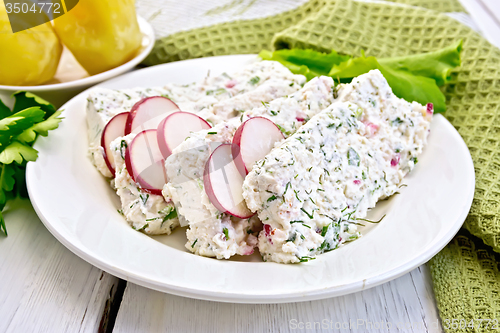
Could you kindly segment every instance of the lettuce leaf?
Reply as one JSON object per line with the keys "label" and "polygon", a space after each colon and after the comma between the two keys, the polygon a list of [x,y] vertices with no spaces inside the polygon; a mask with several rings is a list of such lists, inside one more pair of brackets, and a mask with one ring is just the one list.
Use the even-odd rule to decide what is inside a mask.
{"label": "lettuce leaf", "polygon": [[460,56],[462,49],[462,41],[460,40],[445,48],[432,52],[408,56],[384,58],[365,57],[363,53],[361,57],[356,58],[346,55],[341,55],[334,51],[330,53],[324,53],[312,50],[293,49],[289,50],[285,49],[272,52],[263,50],[259,55],[262,59],[278,61],[291,70],[294,74],[303,74],[309,80],[316,76],[327,75],[346,83],[350,82],[353,78],[374,69],[379,69],[387,80],[395,95],[410,102],[416,101],[422,104],[433,103],[435,113],[445,112],[445,98],[439,87],[449,82],[451,70],[460,65]]}
{"label": "lettuce leaf", "polygon": [[308,80],[309,80],[317,76],[328,75],[328,74],[332,67],[346,61],[352,57],[348,55],[341,55],[334,51],[327,53],[320,52],[309,49],[305,50],[301,49],[284,49],[271,52],[266,50],[260,51],[259,56],[264,60],[271,60],[278,61],[290,69],[291,73],[305,75]]}
{"label": "lettuce leaf", "polygon": [[439,87],[447,83],[451,79],[450,74],[451,70],[461,65],[461,59],[460,57],[463,46],[463,41],[461,40],[445,48],[432,52],[408,56],[402,57],[382,58],[378,60],[380,65],[396,70],[400,70],[408,72],[418,76],[422,76],[434,79]]}
{"label": "lettuce leaf", "polygon": [[433,78],[415,75],[408,71],[400,70],[396,70],[388,66],[383,66],[373,57],[360,57],[351,59],[346,62],[332,68],[329,75],[335,78],[344,79],[351,79],[373,69],[379,69],[392,89],[395,95],[410,102],[416,101],[424,105],[428,103],[433,103],[435,112],[438,113],[446,111],[445,97],[437,85]]}

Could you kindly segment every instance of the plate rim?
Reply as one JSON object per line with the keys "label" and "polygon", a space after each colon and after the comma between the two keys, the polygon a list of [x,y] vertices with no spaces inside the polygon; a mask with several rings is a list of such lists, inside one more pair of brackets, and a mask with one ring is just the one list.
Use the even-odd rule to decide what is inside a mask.
{"label": "plate rim", "polygon": [[[475,177],[473,162],[469,151],[461,136],[446,118],[441,115],[437,115],[433,117],[440,117],[450,129],[452,134],[467,153],[467,166],[472,172],[469,180],[471,188],[467,196],[466,203],[457,219],[452,223],[448,232],[439,239],[430,244],[427,249],[416,258],[405,262],[400,265],[381,274],[367,278],[362,281],[356,281],[344,285],[307,291],[280,294],[256,295],[231,292],[210,291],[173,285],[160,284],[146,276],[140,276],[133,272],[126,271],[114,266],[109,262],[84,251],[64,237],[48,220],[42,213],[41,209],[35,200],[31,200],[33,206],[40,219],[55,238],[71,251],[81,258],[93,265],[113,275],[139,285],[152,289],[180,296],[204,300],[236,303],[259,304],[267,304],[316,300],[344,295],[370,288],[392,280],[401,276],[431,259],[436,254],[444,248],[460,229],[470,209],[474,195]],[[30,162],[27,166],[26,174],[28,191],[31,199],[34,195],[31,181],[34,164]],[[232,57],[255,57],[255,55],[231,55],[187,60],[183,62],[204,61],[209,58]],[[145,68],[138,71],[154,70],[161,66],[171,66],[180,63],[176,62]],[[64,109],[70,103],[81,95],[88,94],[90,88],[75,96],[60,108]],[[134,75],[135,71],[105,81],[119,80],[125,75]]]}
{"label": "plate rim", "polygon": [[138,24],[144,39],[145,36],[149,42],[143,49],[143,50],[132,59],[121,65],[98,74],[67,82],[29,86],[22,86],[0,85],[0,90],[17,92],[15,91],[26,90],[32,92],[44,92],[79,88],[97,84],[111,79],[127,72],[144,60],[152,50],[155,43],[155,34],[152,25],[145,19],[137,14]]}

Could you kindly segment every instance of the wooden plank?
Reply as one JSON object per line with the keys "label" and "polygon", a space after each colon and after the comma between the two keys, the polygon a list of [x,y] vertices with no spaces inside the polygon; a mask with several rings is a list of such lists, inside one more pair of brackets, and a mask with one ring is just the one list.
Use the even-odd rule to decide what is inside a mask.
{"label": "wooden plank", "polygon": [[[115,332],[275,332],[302,331],[311,332],[344,326],[340,332],[442,332],[439,321],[428,270],[425,265],[393,281],[371,289],[345,296],[323,300],[297,303],[263,305],[222,303],[196,300],[164,294],[128,282],[115,325]],[[313,329],[306,329],[310,324]]]}
{"label": "wooden plank", "polygon": [[9,237],[0,236],[0,318],[0,332],[97,332],[101,324],[101,319],[106,302],[109,298],[111,289],[116,287],[118,279],[94,267],[73,254],[54,238],[43,225],[27,200],[17,200],[10,206],[11,210],[4,213]]}

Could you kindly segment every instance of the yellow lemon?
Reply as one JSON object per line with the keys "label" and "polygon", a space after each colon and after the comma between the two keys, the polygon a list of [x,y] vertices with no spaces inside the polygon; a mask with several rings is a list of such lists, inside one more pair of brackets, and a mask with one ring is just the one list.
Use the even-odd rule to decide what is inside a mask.
{"label": "yellow lemon", "polygon": [[61,40],[72,53],[78,61],[91,75],[100,73],[118,66],[133,58],[141,45],[142,37],[138,24],[133,0],[80,0],[76,6],[67,13],[54,20],[54,26],[57,34]]}
{"label": "yellow lemon", "polygon": [[16,33],[12,33],[7,13],[4,6],[0,4],[0,84],[5,85],[25,86],[30,85],[37,85],[45,82],[53,78],[59,62],[62,50],[62,46],[57,37],[50,23],[43,24],[27,30],[21,31]]}

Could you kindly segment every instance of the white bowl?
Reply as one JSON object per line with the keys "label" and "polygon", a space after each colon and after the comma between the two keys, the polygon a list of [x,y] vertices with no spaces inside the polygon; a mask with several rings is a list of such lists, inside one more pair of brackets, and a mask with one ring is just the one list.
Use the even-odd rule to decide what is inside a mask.
{"label": "white bowl", "polygon": [[129,71],[146,58],[151,51],[155,41],[154,31],[151,25],[144,19],[138,16],[138,23],[143,36],[141,47],[134,58],[122,65],[102,73],[90,76],[76,60],[72,54],[64,47],[60,62],[56,73],[53,79],[44,84],[35,86],[18,86],[0,85],[0,99],[9,106],[12,106],[13,102],[12,94],[20,90],[32,92],[59,107],[78,93],[91,86]]}

